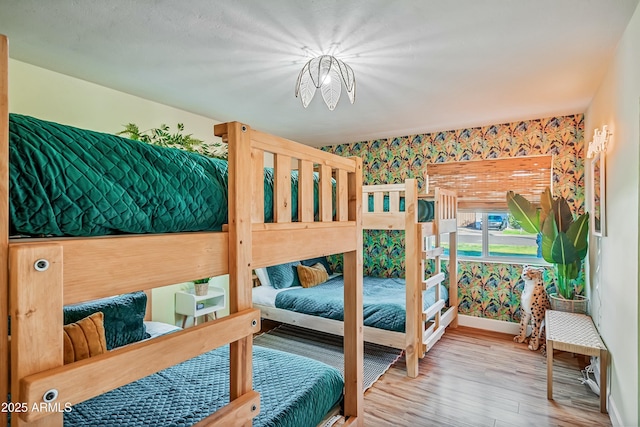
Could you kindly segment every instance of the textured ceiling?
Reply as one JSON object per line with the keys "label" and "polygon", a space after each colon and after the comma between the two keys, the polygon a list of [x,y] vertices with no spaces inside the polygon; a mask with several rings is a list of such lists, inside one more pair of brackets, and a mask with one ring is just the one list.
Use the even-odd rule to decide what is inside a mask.
{"label": "textured ceiling", "polygon": [[[583,112],[593,96],[638,0],[255,0],[214,1],[210,0],[0,0],[0,32],[9,36],[12,58],[222,121],[239,120],[261,130],[317,146]],[[344,92],[335,111],[329,112],[318,93],[306,110],[293,93],[299,70],[311,56],[331,52],[354,68],[357,83],[356,104],[350,105]]]}

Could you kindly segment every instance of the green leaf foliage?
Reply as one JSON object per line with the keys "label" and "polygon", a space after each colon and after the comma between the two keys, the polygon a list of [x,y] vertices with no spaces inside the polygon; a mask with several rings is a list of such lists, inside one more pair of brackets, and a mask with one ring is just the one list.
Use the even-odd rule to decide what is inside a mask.
{"label": "green leaf foliage", "polygon": [[544,191],[541,196],[540,202],[541,206],[540,223],[542,225],[552,209],[553,203],[553,199],[549,186]]}
{"label": "green leaf foliage", "polygon": [[561,197],[553,201],[553,210],[555,217],[556,224],[559,231],[566,233],[570,226],[573,221],[573,216],[570,208],[565,198]]}
{"label": "green leaf foliage", "polygon": [[568,265],[567,268],[566,274],[568,279],[573,279],[571,280],[578,278],[579,272],[581,265],[582,264],[578,261]]}
{"label": "green leaf foliage", "polygon": [[576,288],[572,281],[578,278],[581,264],[580,260],[570,264],[556,264],[557,288],[558,293],[567,299],[573,299],[575,294]]}
{"label": "green leaf foliage", "polygon": [[569,264],[574,263],[577,259],[577,252],[571,241],[569,239],[566,233],[562,232],[559,232],[554,241],[552,247],[552,258],[554,261],[554,263],[561,264]]}
{"label": "green leaf foliage", "polygon": [[177,123],[177,132],[172,132],[169,126],[165,124],[161,124],[158,128],[154,128],[144,131],[140,131],[139,127],[133,123],[129,123],[123,127],[126,128],[116,134],[125,136],[131,139],[167,148],[176,148],[191,152],[197,153],[209,157],[227,159],[227,145],[220,143],[207,144],[203,141],[192,136],[192,134],[184,134],[184,123]]}
{"label": "green leaf foliage", "polygon": [[530,233],[540,233],[540,221],[539,210],[521,195],[509,191],[507,194],[507,202],[510,212],[518,222],[524,230]]}
{"label": "green leaf foliage", "polygon": [[581,260],[585,258],[588,250],[588,244],[587,240],[588,236],[588,226],[589,214],[585,213],[572,223],[567,232],[568,237],[576,251],[578,259]]}
{"label": "green leaf foliage", "polygon": [[578,278],[582,265],[582,260],[586,257],[588,250],[588,231],[589,213],[581,214],[575,221],[568,203],[564,197],[554,199],[548,187],[541,196],[541,208],[537,208],[523,197],[510,191],[507,194],[507,202],[511,214],[522,228],[531,233],[538,233],[541,237],[541,250],[543,258],[548,262],[555,264],[556,270],[558,292],[567,299],[572,299],[576,290],[573,281]]}
{"label": "green leaf foliage", "polygon": [[552,247],[558,233],[557,227],[555,223],[555,217],[552,212],[546,218],[543,224],[542,233],[541,231],[542,238],[541,247],[542,255],[545,260],[550,263],[555,263],[552,254]]}

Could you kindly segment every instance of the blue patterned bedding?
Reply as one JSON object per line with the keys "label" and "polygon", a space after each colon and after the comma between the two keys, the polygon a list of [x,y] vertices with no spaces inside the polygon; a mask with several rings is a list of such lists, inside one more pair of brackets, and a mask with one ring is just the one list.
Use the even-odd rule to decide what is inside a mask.
{"label": "blue patterned bedding", "polygon": [[[404,332],[406,320],[405,310],[406,306],[405,279],[364,277],[363,287],[364,325],[392,331]],[[275,307],[296,312],[343,321],[343,290],[344,282],[342,276],[337,276],[322,284],[311,288],[297,288],[278,293],[275,302]],[[423,292],[424,310],[435,303],[435,287]],[[444,286],[440,284],[440,295],[442,299],[448,300],[448,292]]]}
{"label": "blue patterned bedding", "polygon": [[[115,426],[192,426],[229,402],[229,349],[225,346],[74,406],[71,412],[64,414],[64,425],[81,427],[94,426],[110,427]],[[344,384],[339,371],[323,363],[296,355],[254,346],[253,357],[253,379],[254,389],[260,392],[260,414],[253,420],[253,427],[315,427],[341,398]]]}

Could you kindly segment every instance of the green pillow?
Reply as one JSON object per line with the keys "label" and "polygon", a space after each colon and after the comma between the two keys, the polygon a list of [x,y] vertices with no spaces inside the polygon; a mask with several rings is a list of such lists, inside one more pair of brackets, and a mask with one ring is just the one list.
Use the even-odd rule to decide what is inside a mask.
{"label": "green pillow", "polygon": [[293,286],[301,286],[298,276],[296,266],[300,264],[299,260],[294,262],[267,267],[267,273],[272,286],[277,289],[287,288]]}
{"label": "green pillow", "polygon": [[63,307],[65,325],[76,322],[97,312],[104,312],[104,325],[107,348],[109,350],[148,338],[145,328],[144,319],[146,309],[147,297],[143,291],[115,296]]}

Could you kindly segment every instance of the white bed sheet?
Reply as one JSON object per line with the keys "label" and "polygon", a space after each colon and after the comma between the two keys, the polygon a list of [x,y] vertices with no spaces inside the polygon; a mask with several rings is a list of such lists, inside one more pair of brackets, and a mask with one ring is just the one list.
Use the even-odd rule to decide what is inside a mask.
{"label": "white bed sheet", "polygon": [[161,322],[151,321],[144,321],[146,332],[150,334],[150,338],[153,338],[170,333],[182,330],[183,329],[176,326]]}
{"label": "white bed sheet", "polygon": [[287,288],[279,289],[269,286],[262,285],[257,287],[253,288],[252,294],[252,298],[253,304],[257,304],[270,307],[275,307],[275,301],[278,294],[285,291],[293,289],[300,289],[302,286],[295,286]]}

